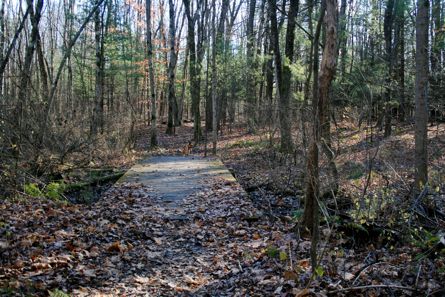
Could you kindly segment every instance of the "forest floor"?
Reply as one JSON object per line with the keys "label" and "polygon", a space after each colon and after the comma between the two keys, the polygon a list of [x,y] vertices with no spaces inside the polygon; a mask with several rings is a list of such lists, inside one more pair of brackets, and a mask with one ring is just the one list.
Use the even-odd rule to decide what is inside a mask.
{"label": "forest floor", "polygon": [[[319,254],[321,259],[317,277],[312,276],[309,258],[310,238],[295,227],[301,214],[302,187],[304,179],[304,158],[298,155],[284,155],[276,152],[276,140],[261,136],[247,135],[243,129],[234,129],[220,138],[219,154],[241,185],[221,179],[207,179],[202,188],[181,200],[179,208],[166,205],[152,188],[136,183],[117,184],[106,191],[97,202],[88,204],[71,204],[36,198],[0,201],[0,296],[64,296],[63,291],[73,296],[363,296],[443,296],[445,279],[445,219],[441,215],[445,209],[445,124],[430,130],[432,194],[422,198],[422,209],[409,200],[412,159],[406,157],[412,148],[412,132],[409,128],[398,131],[390,139],[384,140],[377,135],[373,142],[368,141],[369,130],[355,130],[344,123],[333,139],[339,144],[338,163],[341,179],[341,190],[337,198],[326,202],[327,212],[322,221]],[[191,124],[177,129],[177,136],[161,136],[161,147],[151,155],[179,155],[182,148],[191,138]],[[142,129],[134,155],[143,156],[147,152],[146,129]],[[401,227],[408,224],[414,231],[411,239]],[[202,157],[204,147],[194,148],[192,153]],[[429,204],[435,204],[438,213],[429,214]],[[124,162],[113,160],[117,164],[131,164],[134,160]],[[355,204],[360,204],[359,211],[354,211]]]}

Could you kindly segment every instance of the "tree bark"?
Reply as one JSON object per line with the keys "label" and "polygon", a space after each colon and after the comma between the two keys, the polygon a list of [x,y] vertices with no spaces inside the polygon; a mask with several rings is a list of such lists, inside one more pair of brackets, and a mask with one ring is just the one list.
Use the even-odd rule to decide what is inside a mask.
{"label": "tree bark", "polygon": [[175,92],[175,71],[177,60],[177,55],[175,47],[176,43],[176,33],[175,14],[173,0],[169,0],[169,36],[170,54],[168,68],[168,107],[168,120],[167,129],[166,133],[170,135],[174,134],[174,127],[179,126],[179,111],[176,97]]}
{"label": "tree bark", "polygon": [[[35,10],[31,9],[30,14],[31,25],[32,27],[29,42],[26,48],[25,55],[21,77],[18,96],[18,103],[16,112],[17,128],[18,134],[21,138],[22,129],[27,128],[23,127],[23,121],[27,116],[27,103],[29,100],[31,92],[31,69],[33,57],[36,49],[38,40],[39,32],[39,25],[43,8],[43,0],[38,0],[35,7]],[[28,6],[33,6],[33,0],[27,0]]]}
{"label": "tree bark", "polygon": [[103,25],[100,6],[95,12],[94,20],[95,42],[95,94],[93,112],[93,117],[91,127],[91,135],[97,135],[98,131],[103,132],[104,110],[103,111],[104,94],[103,90],[104,86],[104,52],[103,45],[104,47]]}
{"label": "tree bark", "polygon": [[157,133],[157,113],[156,94],[154,73],[153,60],[152,32],[151,31],[151,0],[146,0],[146,36],[147,50],[148,70],[150,90],[151,114],[150,127],[151,125],[150,134],[150,146],[155,148],[158,144]]}
{"label": "tree bark", "polygon": [[190,4],[190,0],[183,0],[188,26],[187,45],[189,52],[190,93],[192,102],[192,112],[194,120],[194,141],[198,143],[202,135],[201,126],[200,103],[200,98],[199,67],[197,67],[197,56],[195,40],[195,25],[198,8],[193,16],[192,14]]}
{"label": "tree bark", "polygon": [[347,24],[346,12],[347,6],[347,0],[341,0],[340,10],[339,17],[339,37],[340,61],[340,66],[341,78],[344,79],[345,75],[346,68],[347,40],[347,34],[346,30]]}
{"label": "tree bark", "polygon": [[[312,233],[312,238],[311,257],[313,270],[316,268],[316,248],[318,240],[318,221],[319,213],[318,206],[320,190],[319,181],[319,154],[318,149],[321,145],[322,139],[321,140],[323,118],[329,99],[331,83],[334,77],[336,68],[337,38],[337,0],[326,0],[322,2],[321,15],[322,18],[326,7],[326,15],[324,16],[325,30],[325,40],[322,59],[319,73],[317,78],[318,82],[318,88],[314,94],[313,103],[313,126],[312,124],[313,133],[308,155],[307,166],[308,176],[306,186],[305,210],[303,218],[304,224]],[[319,22],[314,40],[318,41],[316,36],[319,35]]]}
{"label": "tree bark", "polygon": [[251,133],[255,131],[257,123],[256,112],[256,106],[255,102],[256,98],[256,94],[254,76],[255,71],[254,60],[254,44],[255,36],[253,28],[254,28],[254,21],[256,4],[256,0],[250,0],[249,5],[249,10],[247,24],[247,29],[246,60],[247,64],[246,81],[246,112],[248,128],[249,132]]}
{"label": "tree bark", "polygon": [[428,141],[427,134],[428,108],[428,38],[429,16],[429,0],[418,0],[417,3],[416,28],[416,57],[415,55],[416,67],[415,94],[415,104],[416,108],[415,115],[415,174],[414,193],[417,194],[426,186],[428,179],[428,160],[427,145]]}
{"label": "tree bark", "polygon": [[216,111],[217,105],[217,71],[216,66],[217,68],[216,62],[218,49],[217,48],[216,20],[216,0],[213,0],[213,4],[212,31],[212,139],[213,145],[212,152],[215,156],[217,152],[217,138],[218,134],[217,127],[217,109]]}
{"label": "tree bark", "polygon": [[287,114],[289,112],[288,107],[286,109],[286,102],[287,98],[284,97],[282,93],[283,89],[283,72],[282,61],[280,52],[279,39],[279,34],[277,22],[276,4],[276,0],[268,0],[269,7],[270,11],[271,33],[271,46],[273,47],[274,51],[275,70],[277,87],[276,90],[277,95],[279,104],[279,112],[280,124],[281,140],[282,148],[285,152],[291,143],[290,123]]}
{"label": "tree bark", "polygon": [[293,62],[294,54],[294,43],[295,37],[296,17],[298,12],[299,0],[290,0],[285,45],[285,55],[286,59],[283,68],[283,76],[280,95],[280,105],[279,109],[281,138],[281,150],[288,153],[293,150],[293,146],[291,132],[291,122],[290,118],[291,112],[290,106],[291,96],[291,82],[292,75],[290,66]]}
{"label": "tree bark", "polygon": [[393,36],[394,12],[395,0],[387,0],[387,6],[385,11],[384,20],[384,28],[385,50],[385,58],[387,66],[387,73],[385,91],[384,95],[385,99],[384,115],[385,119],[385,123],[384,136],[387,137],[391,135],[391,125],[392,117],[391,113],[392,109],[391,98],[391,87],[393,68]]}

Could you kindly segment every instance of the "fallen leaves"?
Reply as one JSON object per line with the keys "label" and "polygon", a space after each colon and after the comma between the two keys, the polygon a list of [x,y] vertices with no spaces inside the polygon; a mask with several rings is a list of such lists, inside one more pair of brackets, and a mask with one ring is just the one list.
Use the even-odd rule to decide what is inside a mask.
{"label": "fallen leaves", "polygon": [[[309,259],[310,241],[295,235],[291,210],[297,207],[299,197],[274,197],[268,193],[247,195],[237,184],[215,179],[208,179],[201,189],[181,202],[178,208],[166,205],[153,191],[138,184],[126,184],[110,189],[95,205],[57,205],[51,202],[36,201],[13,204],[7,201],[0,201],[1,221],[7,224],[0,228],[1,239],[0,288],[11,288],[19,295],[45,295],[58,289],[68,292],[73,296],[125,296],[141,295],[164,296],[190,295],[201,296],[326,296],[331,292],[356,285],[377,284],[384,282],[407,286],[416,286],[432,291],[442,286],[440,281],[429,277],[439,275],[427,270],[434,266],[428,258],[417,267],[410,250],[401,248],[390,251],[383,247],[375,251],[383,263],[366,266],[369,250],[353,250],[345,247],[346,240],[334,238],[324,246],[329,252],[324,254],[320,264],[327,273],[311,282],[311,267]],[[248,167],[247,160],[240,164],[248,171],[252,166],[259,171],[244,176],[259,185],[268,181],[263,160]],[[374,289],[375,294],[385,295],[385,289]],[[274,247],[276,253],[267,254],[270,247]],[[394,296],[402,291],[393,291]]]}

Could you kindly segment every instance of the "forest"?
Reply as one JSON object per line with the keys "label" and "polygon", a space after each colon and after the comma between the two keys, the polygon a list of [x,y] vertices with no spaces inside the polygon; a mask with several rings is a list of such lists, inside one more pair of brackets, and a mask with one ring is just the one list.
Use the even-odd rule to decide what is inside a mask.
{"label": "forest", "polygon": [[445,2],[440,0],[0,0],[0,296],[445,296]]}

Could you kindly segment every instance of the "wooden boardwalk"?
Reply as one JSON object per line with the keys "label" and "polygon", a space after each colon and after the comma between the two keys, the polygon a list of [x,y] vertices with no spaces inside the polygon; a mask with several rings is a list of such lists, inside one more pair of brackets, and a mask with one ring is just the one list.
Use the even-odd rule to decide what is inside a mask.
{"label": "wooden boardwalk", "polygon": [[193,156],[154,156],[146,159],[132,167],[117,183],[133,182],[142,184],[142,185],[151,187],[158,196],[166,203],[176,204],[188,196],[200,190],[204,183],[208,183],[214,178],[222,179],[230,183],[236,183],[236,179],[233,176],[220,160]]}

